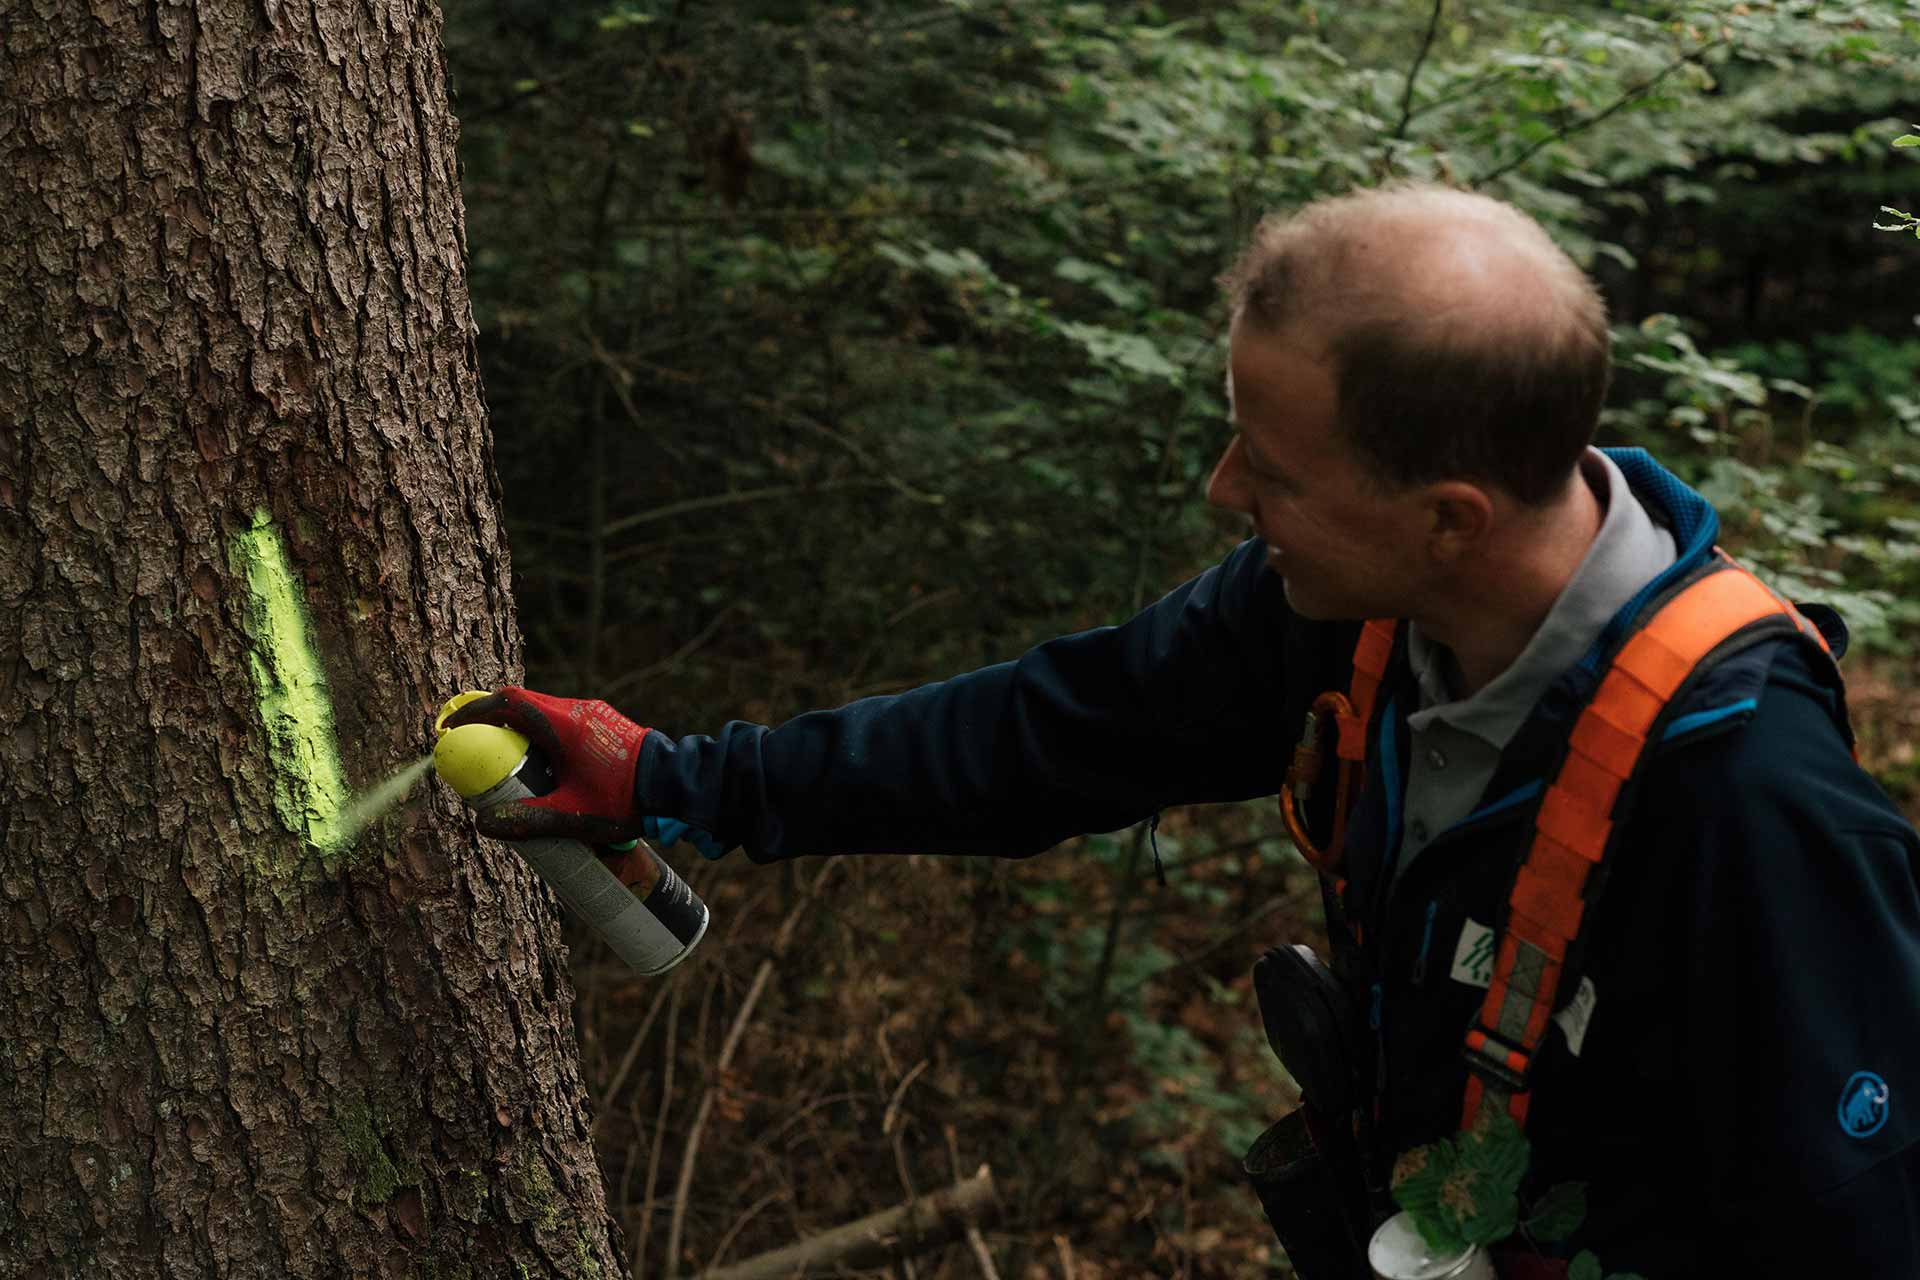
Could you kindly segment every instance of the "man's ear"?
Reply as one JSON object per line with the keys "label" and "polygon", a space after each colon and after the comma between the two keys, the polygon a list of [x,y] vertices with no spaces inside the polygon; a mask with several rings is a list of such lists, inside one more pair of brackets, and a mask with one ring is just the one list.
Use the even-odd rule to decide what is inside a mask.
{"label": "man's ear", "polygon": [[1428,521],[1428,552],[1438,562],[1445,565],[1459,564],[1482,549],[1492,529],[1496,507],[1491,497],[1483,488],[1464,481],[1446,481],[1427,486],[1424,497]]}

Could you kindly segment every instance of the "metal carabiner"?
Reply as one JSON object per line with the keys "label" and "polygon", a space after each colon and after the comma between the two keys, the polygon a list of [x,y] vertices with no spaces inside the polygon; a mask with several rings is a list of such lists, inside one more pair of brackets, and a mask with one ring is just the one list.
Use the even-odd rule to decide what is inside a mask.
{"label": "metal carabiner", "polygon": [[1279,794],[1281,813],[1288,832],[1304,858],[1317,870],[1328,875],[1336,874],[1343,854],[1345,823],[1353,780],[1359,769],[1355,763],[1343,761],[1337,767],[1337,790],[1330,838],[1324,850],[1313,843],[1296,805],[1305,805],[1320,777],[1325,760],[1320,740],[1322,730],[1330,723],[1337,737],[1340,721],[1354,719],[1356,712],[1345,694],[1330,690],[1316,697],[1305,718],[1304,727]]}

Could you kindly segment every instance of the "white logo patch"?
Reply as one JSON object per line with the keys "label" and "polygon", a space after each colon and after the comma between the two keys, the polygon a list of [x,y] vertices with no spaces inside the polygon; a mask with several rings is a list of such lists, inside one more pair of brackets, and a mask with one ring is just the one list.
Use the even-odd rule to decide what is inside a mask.
{"label": "white logo patch", "polygon": [[1591,978],[1583,977],[1574,997],[1565,1008],[1555,1015],[1553,1020],[1565,1033],[1570,1051],[1577,1057],[1581,1054],[1589,1023],[1597,1001],[1597,993]]}
{"label": "white logo patch", "polygon": [[1494,941],[1495,935],[1491,928],[1469,918],[1464,922],[1452,962],[1451,976],[1454,980],[1483,989],[1489,987],[1495,959]]}

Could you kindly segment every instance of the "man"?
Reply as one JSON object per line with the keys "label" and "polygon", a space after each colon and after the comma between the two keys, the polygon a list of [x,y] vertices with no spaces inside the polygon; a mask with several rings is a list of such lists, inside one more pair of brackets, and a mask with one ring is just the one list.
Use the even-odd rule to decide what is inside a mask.
{"label": "man", "polygon": [[[1235,431],[1209,483],[1209,501],[1247,516],[1256,537],[1128,622],[1043,643],[1016,661],[768,728],[742,723],[672,743],[596,705],[505,691],[465,712],[534,731],[562,758],[584,725],[621,735],[639,761],[633,773],[586,764],[540,808],[488,816],[492,834],[694,829],[709,853],[740,844],[756,862],[826,852],[1036,853],[1073,834],[1122,828],[1169,805],[1270,795],[1315,695],[1351,685],[1359,619],[1401,619],[1378,691],[1366,781],[1346,833],[1342,906],[1354,934],[1340,974],[1365,1017],[1378,1087],[1373,1166],[1458,1129],[1470,1074],[1461,1046],[1487,995],[1488,965],[1543,794],[1595,679],[1667,590],[1707,570],[1718,520],[1706,503],[1642,453],[1590,447],[1610,368],[1604,307],[1588,280],[1528,218],[1490,199],[1428,186],[1398,186],[1323,202],[1263,226],[1228,280],[1234,309],[1228,391]],[[1737,1273],[1920,1276],[1920,888],[1920,838],[1850,756],[1839,689],[1820,645],[1789,630],[1724,655],[1675,692],[1586,911],[1583,982],[1558,994],[1553,1028],[1528,1065],[1531,1190],[1585,1181],[1590,1211],[1572,1246],[1596,1251],[1608,1270],[1681,1277],[1733,1265]]]}

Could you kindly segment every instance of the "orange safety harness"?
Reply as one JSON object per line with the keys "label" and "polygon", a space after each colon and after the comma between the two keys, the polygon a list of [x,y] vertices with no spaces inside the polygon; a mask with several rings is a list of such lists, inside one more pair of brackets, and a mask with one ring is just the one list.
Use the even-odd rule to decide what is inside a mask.
{"label": "orange safety harness", "polygon": [[[1397,621],[1373,620],[1364,623],[1353,657],[1350,694],[1327,690],[1312,703],[1279,796],[1282,818],[1296,846],[1314,869],[1333,880],[1336,893],[1344,893],[1345,879],[1338,874],[1344,854],[1345,823],[1365,773],[1368,730],[1375,701],[1393,651]],[[1336,752],[1340,762],[1330,838],[1324,848],[1315,845],[1296,806],[1305,804],[1322,769],[1321,732],[1330,722],[1334,725]]]}
{"label": "orange safety harness", "polygon": [[[1620,797],[1647,757],[1670,702],[1697,671],[1772,634],[1798,631],[1832,659],[1831,649],[1815,624],[1716,547],[1711,561],[1658,603],[1618,649],[1570,733],[1568,753],[1538,805],[1530,848],[1512,883],[1490,986],[1464,1045],[1470,1068],[1461,1126],[1470,1127],[1485,1109],[1503,1109],[1524,1126],[1530,1097],[1532,1065],[1557,1003],[1568,955],[1577,954],[1590,896],[1618,826]],[[1397,621],[1367,621],[1356,644],[1350,693],[1325,692],[1315,701],[1280,795],[1283,819],[1303,854],[1342,895],[1345,822],[1364,775],[1372,714],[1394,645]],[[1318,736],[1329,715],[1335,721],[1340,772],[1331,836],[1324,848],[1313,845],[1295,806],[1306,799],[1323,762]]]}

